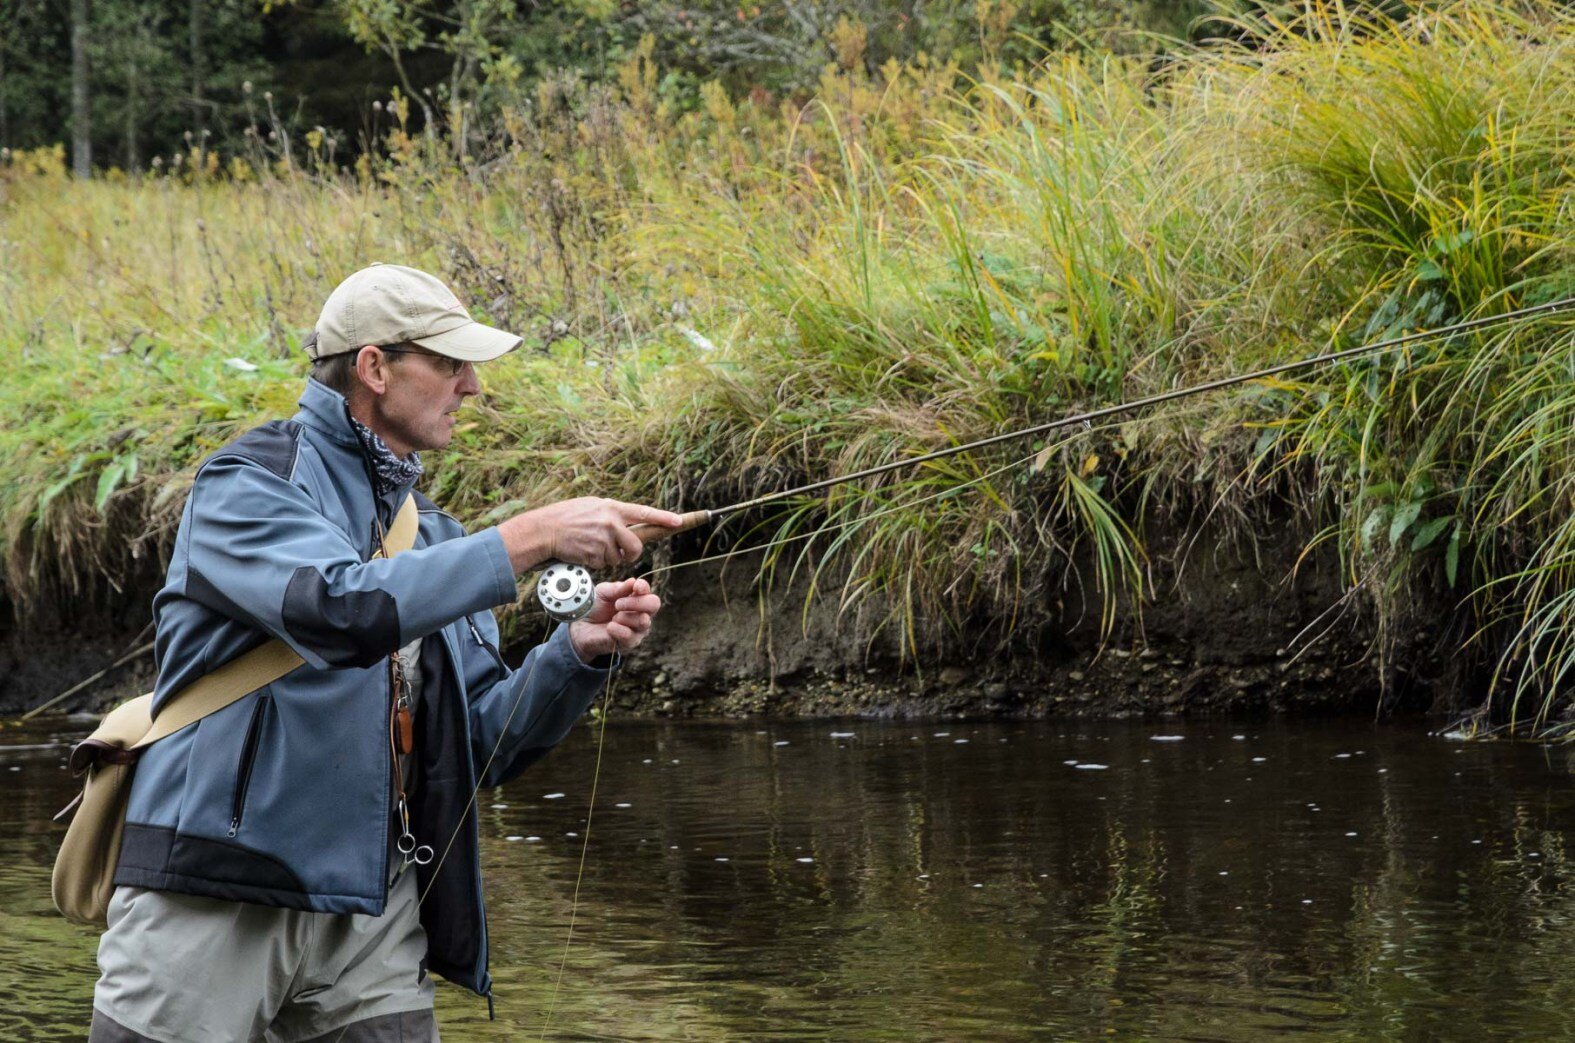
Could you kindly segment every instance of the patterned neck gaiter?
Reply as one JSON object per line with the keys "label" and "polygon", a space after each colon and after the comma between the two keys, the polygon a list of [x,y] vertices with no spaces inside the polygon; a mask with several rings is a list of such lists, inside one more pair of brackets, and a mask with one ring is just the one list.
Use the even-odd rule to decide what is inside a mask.
{"label": "patterned neck gaiter", "polygon": [[403,458],[396,455],[377,434],[352,416],[350,420],[369,458],[372,462],[379,486],[378,492],[382,493],[392,489],[412,485],[424,473],[418,453],[414,452]]}

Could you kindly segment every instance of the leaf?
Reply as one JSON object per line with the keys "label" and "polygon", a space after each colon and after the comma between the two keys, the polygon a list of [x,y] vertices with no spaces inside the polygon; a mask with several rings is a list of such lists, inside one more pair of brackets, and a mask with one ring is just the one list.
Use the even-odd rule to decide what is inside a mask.
{"label": "leaf", "polygon": [[50,485],[40,496],[34,510],[37,517],[42,517],[52,500],[72,484],[80,477],[85,460],[84,456],[79,454],[73,460],[65,476]]}
{"label": "leaf", "polygon": [[1457,522],[1446,549],[1445,558],[1445,565],[1446,579],[1451,589],[1456,585],[1458,571],[1461,529],[1459,523]]}
{"label": "leaf", "polygon": [[1451,514],[1442,517],[1433,519],[1427,522],[1418,529],[1411,541],[1411,551],[1419,551],[1424,549],[1432,543],[1449,523],[1455,520]]}
{"label": "leaf", "polygon": [[1424,282],[1444,280],[1446,273],[1438,264],[1431,260],[1424,260],[1418,263],[1416,280]]}
{"label": "leaf", "polygon": [[1391,481],[1386,481],[1367,486],[1360,494],[1368,498],[1379,498],[1391,496],[1398,490],[1395,483]]}
{"label": "leaf", "polygon": [[123,458],[118,458],[101,472],[94,497],[94,507],[102,514],[108,499],[119,483],[127,468]]}
{"label": "leaf", "polygon": [[1389,515],[1389,507],[1381,506],[1374,509],[1363,523],[1360,530],[1360,538],[1365,547],[1371,548]]}
{"label": "leaf", "polygon": [[1399,540],[1419,515],[1423,506],[1420,501],[1414,501],[1403,505],[1395,511],[1389,528],[1389,540],[1392,546],[1398,545]]}
{"label": "leaf", "polygon": [[1096,454],[1089,454],[1085,459],[1080,470],[1080,477],[1086,478],[1093,474],[1097,468],[1100,462],[1100,457]]}

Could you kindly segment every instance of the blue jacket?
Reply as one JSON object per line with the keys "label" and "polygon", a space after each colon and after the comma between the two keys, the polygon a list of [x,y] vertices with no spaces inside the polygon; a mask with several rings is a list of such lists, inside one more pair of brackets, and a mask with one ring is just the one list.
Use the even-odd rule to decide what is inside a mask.
{"label": "blue jacket", "polygon": [[[467,536],[459,523],[409,487],[378,492],[343,396],[310,380],[294,419],[263,424],[211,456],[199,468],[182,517],[165,585],[154,600],[158,678],[154,708],[202,675],[273,637],[287,642],[306,662],[292,673],[147,749],[136,769],[115,883],[312,911],[381,914],[387,899],[394,820],[388,653],[421,638],[423,691],[417,711],[416,776],[411,795],[412,832],[440,856],[419,871],[430,969],[483,995],[490,991],[474,790],[507,782],[564,737],[606,681],[607,668],[581,663],[562,626],[512,671],[499,656],[492,607],[515,600],[516,584],[500,534],[492,528]],[[414,549],[373,561],[375,525],[387,526],[408,493],[418,497],[420,525]]]}

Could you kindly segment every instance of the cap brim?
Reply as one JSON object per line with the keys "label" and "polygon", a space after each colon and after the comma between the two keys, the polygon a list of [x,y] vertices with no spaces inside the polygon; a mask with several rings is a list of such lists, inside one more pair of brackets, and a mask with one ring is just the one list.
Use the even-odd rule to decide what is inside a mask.
{"label": "cap brim", "polygon": [[417,339],[412,342],[436,353],[460,360],[476,363],[491,361],[517,348],[523,342],[521,337],[472,321],[448,331]]}

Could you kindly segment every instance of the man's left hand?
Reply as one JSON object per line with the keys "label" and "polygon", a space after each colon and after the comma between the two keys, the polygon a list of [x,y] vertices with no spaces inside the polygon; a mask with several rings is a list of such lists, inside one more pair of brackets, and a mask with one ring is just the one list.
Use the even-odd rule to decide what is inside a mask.
{"label": "man's left hand", "polygon": [[570,625],[570,640],[581,660],[588,663],[600,656],[616,653],[628,653],[638,646],[649,632],[653,618],[661,609],[662,604],[647,580],[635,578],[617,582],[605,582],[597,585],[594,606],[586,617]]}

